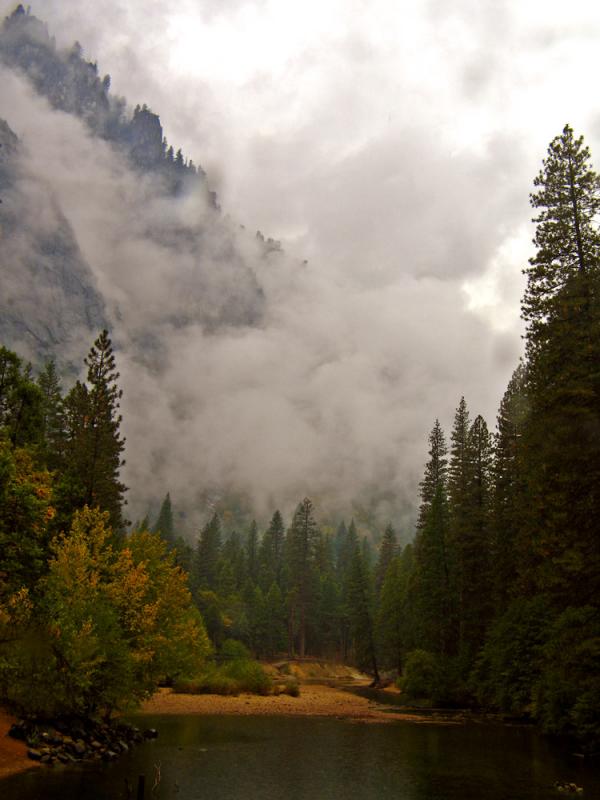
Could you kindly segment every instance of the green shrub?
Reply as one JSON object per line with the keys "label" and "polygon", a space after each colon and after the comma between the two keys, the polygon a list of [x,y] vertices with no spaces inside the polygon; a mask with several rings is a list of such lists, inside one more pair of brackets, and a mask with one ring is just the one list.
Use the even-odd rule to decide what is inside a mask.
{"label": "green shrub", "polygon": [[289,678],[291,679],[286,680],[283,686],[283,693],[292,697],[298,697],[300,694],[300,686],[298,680],[294,678]]}
{"label": "green shrub", "polygon": [[398,679],[397,684],[407,699],[422,701],[426,700],[437,706],[464,706],[470,704],[470,697],[461,678],[461,671],[459,662],[455,659],[443,658],[431,652],[419,649],[411,652],[407,655],[403,675]]}
{"label": "green shrub", "polygon": [[233,639],[227,639],[222,644],[219,655],[224,662],[230,661],[251,660],[251,656],[250,652],[240,641]]}
{"label": "green shrub", "polygon": [[420,649],[410,652],[407,656],[403,674],[398,680],[398,685],[407,697],[413,699],[437,698],[442,678],[441,673],[441,668],[438,657],[433,653]]}
{"label": "green shrub", "polygon": [[174,688],[174,692],[195,694],[206,693],[226,695],[232,695],[244,692],[263,695],[269,694],[272,688],[272,681],[260,664],[250,658],[249,652],[240,642],[233,640],[227,640],[223,644],[219,654],[222,661],[219,665],[211,663],[199,674],[190,679],[176,681]]}

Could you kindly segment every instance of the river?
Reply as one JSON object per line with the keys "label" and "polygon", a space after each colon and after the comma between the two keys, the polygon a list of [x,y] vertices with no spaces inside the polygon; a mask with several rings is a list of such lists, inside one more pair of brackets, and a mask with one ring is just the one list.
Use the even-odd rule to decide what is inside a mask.
{"label": "river", "polygon": [[584,787],[584,800],[600,797],[600,766],[575,756],[526,727],[512,727],[473,723],[462,725],[418,724],[396,721],[385,724],[369,724],[326,718],[183,716],[145,716],[136,722],[142,726],[159,728],[159,738],[139,746],[117,762],[106,765],[42,768],[5,779],[0,786],[1,800],[118,800],[135,794],[138,775],[146,775],[146,799],[165,800],[396,800],[549,800],[567,796],[553,788],[556,781],[570,781]]}

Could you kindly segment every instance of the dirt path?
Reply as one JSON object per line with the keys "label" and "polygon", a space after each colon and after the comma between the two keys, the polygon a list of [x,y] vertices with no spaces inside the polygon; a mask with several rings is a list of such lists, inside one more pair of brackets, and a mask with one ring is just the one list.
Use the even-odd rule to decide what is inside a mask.
{"label": "dirt path", "polygon": [[190,695],[173,693],[170,689],[161,689],[141,707],[141,714],[194,714],[217,715],[274,715],[297,716],[323,716],[365,722],[390,722],[401,719],[419,722],[429,722],[426,717],[413,714],[390,713],[385,711],[385,707],[349,692],[325,685],[312,684],[301,686],[301,693],[299,697],[291,697],[287,695],[269,696],[264,697],[260,696],[243,694],[236,697],[212,695]]}
{"label": "dirt path", "polygon": [[40,766],[38,763],[31,760],[27,757],[27,747],[25,743],[14,739],[8,736],[8,731],[15,720],[16,719],[0,708],[0,779],[21,771],[32,768],[36,768]]}

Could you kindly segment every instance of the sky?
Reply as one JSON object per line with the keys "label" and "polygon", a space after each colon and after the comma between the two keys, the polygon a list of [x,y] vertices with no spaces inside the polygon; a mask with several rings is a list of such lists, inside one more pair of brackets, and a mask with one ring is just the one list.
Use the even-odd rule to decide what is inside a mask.
{"label": "sky", "polygon": [[[163,391],[160,402],[141,400],[159,389],[124,358],[124,382],[132,411],[148,410],[128,427],[129,485],[149,482],[139,462],[157,460],[143,440],[149,421],[164,428],[164,439],[181,441],[175,461],[162,471],[155,489],[169,481],[184,496],[190,473],[215,483],[228,477],[255,497],[261,514],[279,497],[284,506],[323,486],[344,505],[364,487],[389,484],[407,513],[390,510],[398,527],[409,524],[426,453],[426,438],[436,416],[448,431],[460,396],[493,427],[500,398],[523,350],[519,305],[532,234],[528,196],[550,140],[568,123],[600,154],[600,107],[590,89],[600,70],[600,11],[594,2],[454,0],[404,3],[385,0],[221,1],[107,0],[103,2],[40,0],[31,6],[63,46],[79,40],[88,59],[97,60],[101,74],[110,73],[112,91],[159,113],[169,142],[205,168],[224,213],[251,230],[279,239],[293,263],[308,262],[302,270],[267,278],[268,315],[261,329],[207,339],[200,331],[167,343],[178,365],[170,376],[198,412],[194,437],[159,420],[176,402]],[[111,284],[98,241],[86,254],[100,280]],[[210,380],[191,380],[199,364]],[[0,13],[9,13],[15,3],[0,0]]]}

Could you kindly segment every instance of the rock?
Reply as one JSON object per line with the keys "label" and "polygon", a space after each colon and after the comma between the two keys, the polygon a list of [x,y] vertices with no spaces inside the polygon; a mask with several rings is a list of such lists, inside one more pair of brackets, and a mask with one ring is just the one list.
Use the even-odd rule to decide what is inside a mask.
{"label": "rock", "polygon": [[42,759],[42,755],[38,750],[31,748],[27,750],[27,755],[30,759],[34,760],[39,761]]}
{"label": "rock", "polygon": [[24,740],[27,738],[27,733],[25,724],[23,721],[19,721],[13,724],[9,730],[8,735],[15,739]]}
{"label": "rock", "polygon": [[85,755],[87,751],[85,744],[82,740],[78,740],[78,741],[74,743],[73,748],[72,748],[75,754],[81,757]]}
{"label": "rock", "polygon": [[158,732],[155,728],[152,728],[144,730],[143,735],[145,739],[154,739],[158,737]]}

